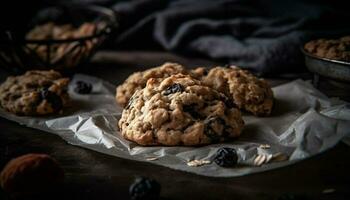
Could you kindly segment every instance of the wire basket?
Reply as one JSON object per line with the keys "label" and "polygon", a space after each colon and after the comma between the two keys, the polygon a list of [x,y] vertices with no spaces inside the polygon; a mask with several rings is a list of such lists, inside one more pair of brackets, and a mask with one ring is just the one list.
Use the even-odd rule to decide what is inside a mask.
{"label": "wire basket", "polygon": [[[34,17],[32,21],[28,26],[28,32],[41,24],[47,23],[62,24],[69,24],[82,30],[89,29],[91,33],[90,35],[79,35],[75,37],[58,38],[29,38],[22,33],[14,33],[10,31],[6,31],[3,35],[0,41],[0,67],[13,73],[21,73],[24,71],[32,69],[54,69],[60,71],[70,71],[86,63],[117,26],[115,13],[111,10],[103,7],[95,6],[60,6],[47,8]],[[55,16],[51,15],[56,12]],[[93,33],[91,31],[93,27]]]}

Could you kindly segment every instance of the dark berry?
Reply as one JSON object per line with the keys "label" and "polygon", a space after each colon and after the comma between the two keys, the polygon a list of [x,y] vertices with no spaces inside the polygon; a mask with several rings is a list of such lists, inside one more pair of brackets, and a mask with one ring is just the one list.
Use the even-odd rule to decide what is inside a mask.
{"label": "dark berry", "polygon": [[220,96],[221,100],[223,101],[227,108],[233,108],[237,107],[234,102],[232,98],[227,97],[227,96],[223,94],[221,95]]}
{"label": "dark berry", "polygon": [[152,179],[144,177],[140,177],[135,179],[134,183],[130,186],[129,191],[130,195],[132,200],[150,200],[159,199],[161,188],[160,184],[156,181]]}
{"label": "dark berry", "polygon": [[221,134],[217,132],[216,133],[215,127],[223,127],[223,131],[224,131],[225,125],[225,121],[222,119],[218,117],[212,117],[210,118],[205,120],[204,123],[204,134],[212,140],[212,142],[219,142],[221,138],[220,136]]}
{"label": "dark berry", "polygon": [[184,89],[182,85],[178,83],[176,83],[170,86],[165,90],[164,95],[167,95],[175,93],[184,91]]}
{"label": "dark berry", "polygon": [[75,92],[79,93],[80,94],[87,94],[91,93],[92,89],[92,85],[89,83],[88,83],[81,81],[77,81],[76,83]]}
{"label": "dark berry", "polygon": [[62,100],[60,96],[59,96],[55,93],[48,90],[48,88],[42,88],[40,92],[40,95],[43,100],[47,100],[47,101],[52,107],[55,111],[61,110],[63,106]]}
{"label": "dark berry", "polygon": [[201,116],[197,110],[195,108],[195,104],[190,104],[192,105],[183,105],[183,111],[189,113],[192,117],[192,118],[196,119],[200,119],[201,117]]}
{"label": "dark berry", "polygon": [[209,73],[207,68],[205,68],[203,72],[204,77],[205,76],[209,74],[207,73]]}
{"label": "dark berry", "polygon": [[220,148],[217,152],[214,159],[214,162],[218,165],[222,167],[232,167],[236,165],[238,160],[238,156],[236,150],[232,148],[224,147],[225,148]]}

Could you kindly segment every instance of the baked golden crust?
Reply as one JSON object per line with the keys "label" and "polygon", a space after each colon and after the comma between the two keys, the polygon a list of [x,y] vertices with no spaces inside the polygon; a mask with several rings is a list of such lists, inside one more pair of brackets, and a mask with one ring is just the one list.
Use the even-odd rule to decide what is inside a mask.
{"label": "baked golden crust", "polygon": [[239,110],[225,103],[226,96],[204,85],[199,81],[188,75],[178,74],[164,79],[150,78],[147,82],[146,87],[140,90],[136,91],[125,108],[119,121],[119,127],[124,138],[135,142],[141,145],[166,145],[170,146],[177,145],[183,145],[187,146],[207,144],[224,141],[230,138],[238,137],[241,133],[244,124]]}
{"label": "baked golden crust", "polygon": [[271,113],[273,105],[273,93],[267,81],[260,79],[256,77],[247,70],[243,70],[237,67],[233,66],[234,67],[217,67],[213,68],[209,71],[208,75],[202,78],[202,82],[206,85],[225,94],[228,97],[232,98],[232,101],[236,104],[238,108],[245,110],[257,116],[267,116]]}
{"label": "baked golden crust", "polygon": [[184,67],[176,63],[164,63],[164,64],[158,67],[152,68],[145,71],[140,72],[136,72],[131,75],[125,80],[123,84],[119,85],[116,90],[116,99],[117,103],[123,107],[125,107],[127,104],[130,98],[134,93],[136,91],[141,89],[145,87],[148,80],[148,79],[153,78],[165,78],[178,73],[187,74],[187,72]]}

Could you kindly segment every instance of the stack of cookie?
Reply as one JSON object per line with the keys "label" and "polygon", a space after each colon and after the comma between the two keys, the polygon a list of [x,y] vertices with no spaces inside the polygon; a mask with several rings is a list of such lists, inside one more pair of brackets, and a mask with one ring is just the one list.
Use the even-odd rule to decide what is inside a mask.
{"label": "stack of cookie", "polygon": [[259,79],[247,71],[234,66],[226,67],[216,67],[209,70],[202,68],[188,70],[176,63],[165,63],[164,65],[141,72],[137,72],[128,77],[124,83],[116,88],[116,102],[125,108],[118,123],[122,136],[141,145],[181,145],[190,146],[207,144],[225,141],[240,135],[244,125],[240,110],[248,111],[256,116],[268,116],[271,112],[273,105],[273,92],[265,80]]}

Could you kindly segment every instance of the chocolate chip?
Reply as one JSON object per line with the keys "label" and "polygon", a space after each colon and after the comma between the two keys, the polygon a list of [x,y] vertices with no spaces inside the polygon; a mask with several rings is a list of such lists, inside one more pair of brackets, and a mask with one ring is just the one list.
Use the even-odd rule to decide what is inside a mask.
{"label": "chocolate chip", "polygon": [[170,86],[164,91],[164,95],[169,95],[175,93],[184,91],[184,89],[182,85],[178,83],[176,83]]}
{"label": "chocolate chip", "polygon": [[40,92],[41,97],[43,100],[47,100],[47,101],[52,107],[55,111],[61,110],[63,106],[62,100],[60,96],[59,96],[55,93],[50,91],[46,88],[42,88]]}
{"label": "chocolate chip", "polygon": [[212,117],[210,118],[205,120],[204,123],[204,134],[212,140],[212,142],[219,142],[221,138],[218,133],[214,131],[213,126],[217,123],[221,125],[225,126],[225,121],[222,119],[218,117]]}

